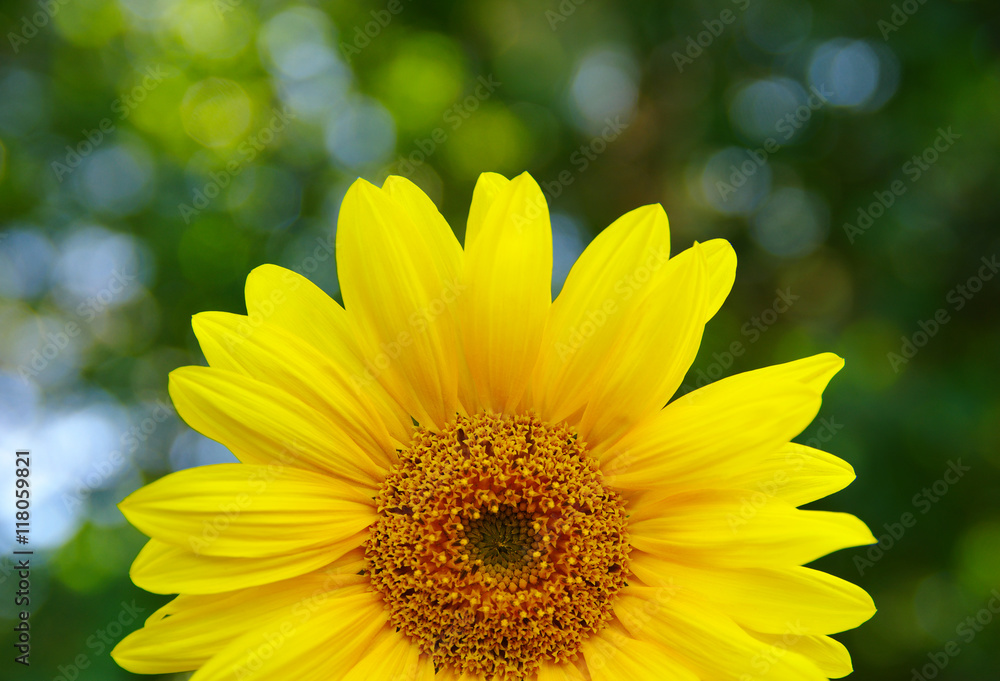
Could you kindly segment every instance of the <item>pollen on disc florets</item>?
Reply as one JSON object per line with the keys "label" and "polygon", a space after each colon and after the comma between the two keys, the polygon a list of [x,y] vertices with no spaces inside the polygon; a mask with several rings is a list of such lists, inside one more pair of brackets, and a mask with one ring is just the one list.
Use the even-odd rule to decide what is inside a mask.
{"label": "pollen on disc florets", "polygon": [[377,497],[378,516],[366,545],[367,573],[388,606],[390,621],[434,659],[435,665],[492,679],[521,679],[530,676],[544,660],[563,664],[574,659],[581,643],[602,628],[611,615],[612,600],[625,583],[629,546],[622,498],[604,487],[598,466],[569,427],[548,425],[531,416],[481,415],[461,417],[441,431],[417,430],[410,448],[400,453],[400,463],[389,473]]}

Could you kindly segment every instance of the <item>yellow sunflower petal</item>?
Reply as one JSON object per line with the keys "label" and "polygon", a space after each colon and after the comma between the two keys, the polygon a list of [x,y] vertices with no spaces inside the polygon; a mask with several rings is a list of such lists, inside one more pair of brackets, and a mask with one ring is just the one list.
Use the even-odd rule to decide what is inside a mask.
{"label": "yellow sunflower petal", "polygon": [[[496,198],[510,182],[506,177],[496,173],[487,172],[481,174],[478,180],[474,191],[465,233],[464,241],[465,251],[468,251],[474,238],[481,230],[489,209]],[[477,413],[479,406],[479,400],[474,380],[463,355],[460,362],[459,391],[460,401],[467,413]]]}
{"label": "yellow sunflower petal", "polygon": [[358,386],[375,407],[393,437],[400,442],[408,442],[412,424],[409,415],[378,381],[370,369],[363,364],[361,352],[353,335],[346,313],[340,305],[305,277],[283,267],[267,264],[255,268],[247,278],[245,291],[248,313],[249,335],[257,327],[265,323],[280,327],[304,340],[326,356],[347,375],[358,378]]}
{"label": "yellow sunflower petal", "polygon": [[752,631],[748,632],[756,638],[768,644],[775,650],[788,650],[809,658],[827,677],[837,679],[848,675],[854,670],[849,652],[843,644],[827,636],[814,636],[800,635],[791,630],[783,634],[763,634]]}
{"label": "yellow sunflower petal", "polygon": [[419,650],[410,639],[393,628],[387,627],[379,636],[378,643],[370,648],[357,664],[341,678],[345,681],[434,681],[434,666],[431,658],[421,654]]}
{"label": "yellow sunflower petal", "polygon": [[[732,377],[667,404],[698,351],[704,325],[719,309],[735,281],[736,254],[724,240],[699,244],[669,259],[669,227],[661,207],[645,207],[620,218],[587,249],[554,305],[550,299],[552,246],[546,199],[533,179],[483,174],[475,191],[463,250],[439,210],[412,182],[393,176],[379,189],[359,179],[342,202],[337,255],[346,311],[301,276],[280,268],[260,267],[247,281],[247,317],[208,312],[195,318],[194,329],[212,366],[174,371],[169,388],[180,415],[192,425],[230,448],[244,462],[183,471],[149,485],[121,502],[125,518],[152,537],[133,565],[134,581],[156,591],[183,591],[112,652],[124,667],[153,674],[198,669],[192,680],[486,681],[461,670],[469,655],[493,655],[498,675],[541,681],[616,680],[819,681],[851,671],[846,649],[824,634],[856,626],[875,611],[870,598],[856,586],[800,565],[836,550],[875,541],[855,516],[796,508],[845,485],[854,475],[848,463],[789,441],[816,415],[824,387],[844,362],[831,353]],[[490,600],[460,575],[461,565],[490,559],[488,539],[501,529],[511,536],[544,539],[546,554],[515,542],[538,566],[534,602]],[[435,653],[441,669],[396,627],[400,617],[416,618],[432,643],[465,632]],[[469,456],[490,460],[486,477],[468,469]],[[328,244],[320,244],[316,262],[333,256]],[[590,599],[595,583],[609,600]]]}
{"label": "yellow sunflower petal", "polygon": [[434,681],[485,681],[483,677],[471,674],[459,672],[456,671],[449,666],[445,666],[438,671],[435,677]]}
{"label": "yellow sunflower petal", "polygon": [[452,256],[461,249],[451,228],[434,203],[417,185],[405,177],[392,175],[384,181],[382,189],[385,194],[398,203],[414,222],[423,222],[430,223],[430,228],[425,230],[425,235],[432,249],[450,253]]}
{"label": "yellow sunflower petal", "polygon": [[385,425],[362,391],[360,377],[347,374],[325,355],[295,335],[273,325],[263,324],[251,330],[247,317],[219,312],[206,312],[194,316],[192,324],[205,355],[212,367],[237,372],[272,385],[300,398],[329,419],[329,427],[337,430],[341,438],[354,442],[378,465],[386,468],[396,462],[395,450]]}
{"label": "yellow sunflower petal", "polygon": [[[438,241],[433,248],[448,252],[453,251],[456,240],[452,230],[429,197],[412,182],[400,176],[389,176],[383,186],[383,190],[391,197],[401,204],[409,215],[415,220],[425,220],[433,223],[433,228],[427,233]],[[474,384],[463,356],[459,355],[451,358],[457,373],[459,403],[467,410],[475,407],[475,391]],[[432,301],[428,316],[432,318],[440,313],[440,304]],[[456,298],[464,291],[464,282],[455,283],[454,294]],[[458,332],[457,321],[452,327]]]}
{"label": "yellow sunflower petal", "polygon": [[372,502],[352,487],[325,476],[300,469],[239,464],[220,464],[190,469],[171,474],[136,491],[118,505],[129,522],[147,535],[204,555],[258,557],[275,555],[332,544],[352,537],[370,525],[376,517]]}
{"label": "yellow sunflower petal", "polygon": [[572,663],[559,664],[544,662],[540,665],[537,675],[537,681],[584,681],[584,677],[577,667]]}
{"label": "yellow sunflower petal", "polygon": [[630,534],[632,547],[669,559],[728,567],[766,566],[773,567],[804,564],[837,550],[874,543],[875,539],[863,522],[850,514],[800,510],[780,499],[772,498],[760,506],[753,506],[745,492],[738,490],[705,490],[666,497],[634,505]]}
{"label": "yellow sunflower petal", "polygon": [[853,467],[845,461],[828,453],[800,444],[788,443],[747,469],[736,470],[719,481],[719,486],[741,488],[770,497],[775,496],[797,506],[823,498],[847,487],[855,478]]}
{"label": "yellow sunflower petal", "polygon": [[667,588],[626,587],[615,605],[615,613],[632,636],[674,650],[699,677],[721,681],[740,681],[750,677],[760,681],[826,681],[826,677],[811,660],[800,654],[781,650],[753,637],[721,612],[689,597],[681,591]]}
{"label": "yellow sunflower petal", "polygon": [[479,176],[474,191],[467,223],[464,245],[467,252],[476,237],[481,231],[490,208],[493,203],[510,182],[506,177],[497,173],[485,172]]}
{"label": "yellow sunflower petal", "polygon": [[709,486],[716,480],[730,476],[734,468],[748,468],[801,432],[815,417],[821,405],[821,395],[805,385],[785,380],[753,383],[751,388],[737,375],[695,392],[709,391],[705,395],[678,399],[628,434],[608,454],[602,468],[612,486],[628,489],[668,489],[679,490]]}
{"label": "yellow sunflower petal", "polygon": [[[284,555],[249,557],[233,557],[198,554],[188,548],[175,545],[152,538],[137,556],[130,570],[130,577],[137,586],[153,593],[170,594],[180,593],[193,594],[208,594],[224,592],[284,580],[318,569],[339,559],[358,547],[366,540],[369,534],[365,531],[342,541]],[[365,566],[359,561],[349,572],[356,573]]]}
{"label": "yellow sunflower petal", "polygon": [[682,663],[669,655],[664,647],[645,641],[638,640],[612,629],[605,629],[600,633],[591,637],[580,648],[586,662],[591,681],[620,681],[624,679],[639,681],[699,681],[699,677]]}
{"label": "yellow sunflower petal", "polygon": [[245,296],[249,320],[252,328],[265,323],[274,324],[293,332],[323,351],[330,351],[338,356],[351,350],[352,338],[349,324],[346,314],[339,304],[307,278],[291,270],[271,264],[265,264],[256,268],[248,275],[245,287]]}
{"label": "yellow sunflower petal", "polygon": [[214,656],[191,677],[191,681],[231,681],[235,678],[250,681],[329,681],[332,670],[348,669],[358,663],[386,626],[386,616],[381,598],[362,587],[348,587],[329,593],[320,593],[313,600],[277,610],[269,622],[238,637]]}
{"label": "yellow sunflower petal", "polygon": [[146,619],[145,624],[147,626],[151,625],[163,620],[168,615],[174,614],[177,610],[176,604],[178,599],[174,598],[156,611]]}
{"label": "yellow sunflower petal", "polygon": [[553,422],[562,421],[585,405],[594,393],[594,383],[605,365],[620,362],[616,354],[618,348],[633,331],[637,313],[644,315],[641,304],[660,280],[659,271],[668,263],[670,246],[667,216],[660,205],[651,205],[634,210],[621,217],[595,238],[573,266],[559,295],[552,306],[539,359],[533,373],[531,404],[543,419]]}
{"label": "yellow sunflower petal", "polygon": [[704,326],[708,287],[705,259],[700,244],[695,244],[692,248],[669,260],[663,268],[661,278],[645,299],[643,314],[637,316],[628,333],[621,335],[612,355],[613,361],[606,363],[599,377],[595,380],[593,391],[581,421],[577,426],[581,438],[588,442],[595,454],[614,443],[637,423],[650,417],[662,408],[680,385],[698,350]]}
{"label": "yellow sunflower petal", "polygon": [[236,638],[281,618],[287,612],[306,613],[334,597],[330,592],[352,585],[338,570],[331,569],[300,576],[286,581],[214,595],[180,595],[156,613],[170,614],[154,621],[152,617],[144,627],[130,634],[115,647],[111,655],[120,666],[136,674],[162,674],[193,670],[199,668]]}
{"label": "yellow sunflower petal", "polygon": [[513,411],[524,393],[537,358],[551,301],[552,241],[548,210],[544,195],[533,179],[525,173],[514,179],[499,192],[488,211],[477,236],[469,246],[465,258],[467,290],[462,299],[462,332],[466,357],[482,408],[488,411]]}
{"label": "yellow sunflower petal", "polygon": [[[775,380],[792,380],[806,385],[818,393],[823,393],[830,380],[844,367],[844,360],[833,353],[822,353],[816,355],[743,373],[731,378],[743,381],[749,386],[755,384],[760,385]],[[702,390],[710,389],[716,384],[712,384]]]}
{"label": "yellow sunflower petal", "polygon": [[716,314],[730,293],[735,280],[737,261],[736,255],[730,243],[724,239],[712,239],[701,244],[705,255],[709,281],[709,295],[706,310],[706,321]]}
{"label": "yellow sunflower petal", "polygon": [[[389,190],[380,189],[363,180],[356,181],[345,196],[338,221],[337,244],[338,268],[345,305],[366,360],[366,365],[394,398],[421,424],[442,426],[458,412],[456,359],[459,355],[459,342],[454,307],[464,288],[461,271],[462,251],[452,232],[427,202],[415,198],[403,179],[388,182]],[[407,207],[417,213],[412,215],[391,193],[404,193]]]}
{"label": "yellow sunflower petal", "polygon": [[783,633],[792,620],[807,634],[823,635],[853,629],[872,617],[876,610],[871,597],[860,587],[823,572],[803,567],[721,569],[703,565],[692,566],[670,561],[642,551],[633,550],[630,566],[637,577],[648,586],[671,586],[691,591],[725,611],[740,625],[760,632]]}
{"label": "yellow sunflower petal", "polygon": [[174,370],[169,376],[169,392],[179,415],[194,429],[225,445],[242,461],[249,464],[281,464],[323,471],[361,486],[374,489],[385,474],[385,468],[376,464],[329,419],[296,397],[280,389],[237,373],[203,367],[188,366]]}

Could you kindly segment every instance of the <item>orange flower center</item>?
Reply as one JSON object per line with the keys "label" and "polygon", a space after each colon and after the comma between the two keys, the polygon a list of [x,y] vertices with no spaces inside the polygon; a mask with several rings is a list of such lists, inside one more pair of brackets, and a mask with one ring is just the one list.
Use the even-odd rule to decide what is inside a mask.
{"label": "orange flower center", "polygon": [[519,679],[531,676],[543,661],[566,663],[575,659],[579,646],[611,617],[613,599],[626,581],[629,546],[623,502],[617,494],[605,488],[597,465],[569,427],[546,425],[533,416],[480,415],[459,418],[441,432],[418,429],[410,448],[400,453],[400,463],[388,475],[376,499],[379,515],[366,545],[367,573],[388,606],[390,621],[434,659],[435,665],[492,679]]}

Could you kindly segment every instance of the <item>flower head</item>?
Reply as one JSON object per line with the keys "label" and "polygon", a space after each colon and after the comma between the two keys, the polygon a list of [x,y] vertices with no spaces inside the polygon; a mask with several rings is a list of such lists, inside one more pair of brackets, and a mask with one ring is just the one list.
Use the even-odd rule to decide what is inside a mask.
{"label": "flower head", "polygon": [[242,462],[182,470],[139,490],[120,504],[128,520],[151,537],[131,568],[135,584],[158,593],[180,593],[112,651],[120,665],[141,674],[196,670],[194,681],[232,679],[539,679],[822,680],[851,672],[850,655],[829,634],[856,627],[875,611],[864,590],[803,565],[832,551],[875,541],[854,516],[797,508],[845,487],[854,478],[850,465],[824,452],[789,442],[816,416],[824,387],[843,362],[831,353],[737,375],[671,400],[696,355],[705,323],[717,312],[735,280],[735,255],[725,240],[708,241],[670,257],[668,219],[658,204],[631,211],[602,232],[579,258],[556,301],[551,300],[552,237],[545,199],[532,177],[483,174],[474,192],[463,248],[429,198],[404,178],[390,177],[380,189],[359,179],[344,198],[337,232],[337,263],[345,305],[341,307],[302,276],[272,265],[255,269],[247,279],[247,316],[202,312],[193,324],[210,367],[185,367],[170,374],[170,393],[179,413],[192,427],[227,446]]}

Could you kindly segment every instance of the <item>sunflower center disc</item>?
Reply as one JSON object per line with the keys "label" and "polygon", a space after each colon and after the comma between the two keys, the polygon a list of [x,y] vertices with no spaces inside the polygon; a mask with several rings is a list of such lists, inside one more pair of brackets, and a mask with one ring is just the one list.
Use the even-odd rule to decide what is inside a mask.
{"label": "sunflower center disc", "polygon": [[544,660],[562,664],[574,660],[580,644],[609,620],[614,597],[625,584],[629,547],[623,503],[618,495],[604,487],[596,462],[568,427],[546,425],[533,416],[512,417],[482,414],[458,419],[441,432],[418,429],[410,448],[400,453],[400,462],[388,475],[377,497],[378,514],[365,549],[370,579],[388,606],[390,621],[434,659],[435,665],[492,679],[520,679],[532,675]]}

